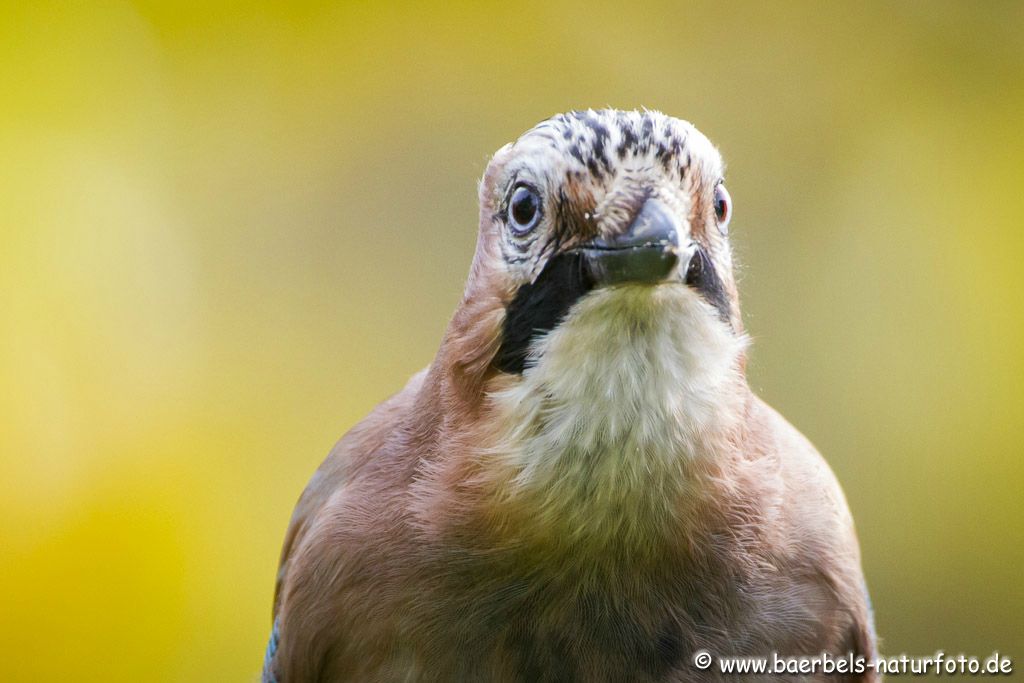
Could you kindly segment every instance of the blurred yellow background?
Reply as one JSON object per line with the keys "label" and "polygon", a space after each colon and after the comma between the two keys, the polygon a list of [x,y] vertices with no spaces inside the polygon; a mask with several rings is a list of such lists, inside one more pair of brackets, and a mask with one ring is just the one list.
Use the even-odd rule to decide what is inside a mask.
{"label": "blurred yellow background", "polygon": [[691,120],[719,145],[727,160],[746,322],[755,340],[750,383],[819,445],[843,483],[858,525],[884,653],[1006,652],[1024,669],[1024,142],[1024,5],[1018,2],[790,3],[661,3],[632,8],[548,0],[482,4],[115,2],[8,2],[0,11],[0,641],[5,681],[244,681],[256,678],[267,638],[277,555],[293,504],[309,476],[337,438],[432,357],[462,287],[476,238],[475,185],[490,153],[541,119],[572,107],[650,107]]}

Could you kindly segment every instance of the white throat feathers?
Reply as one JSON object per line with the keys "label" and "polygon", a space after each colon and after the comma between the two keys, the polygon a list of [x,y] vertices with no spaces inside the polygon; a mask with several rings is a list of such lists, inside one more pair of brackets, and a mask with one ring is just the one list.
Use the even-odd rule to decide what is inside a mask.
{"label": "white throat feathers", "polygon": [[748,340],[717,317],[709,304],[683,285],[674,283],[655,286],[629,286],[598,289],[581,298],[558,327],[535,340],[530,349],[533,363],[515,383],[490,395],[500,431],[496,444],[482,455],[499,459],[510,476],[504,496],[532,498],[540,523],[553,523],[569,534],[646,534],[662,515],[673,514],[666,506],[693,485],[702,460],[714,454],[715,444],[740,420],[743,381],[740,361]]}

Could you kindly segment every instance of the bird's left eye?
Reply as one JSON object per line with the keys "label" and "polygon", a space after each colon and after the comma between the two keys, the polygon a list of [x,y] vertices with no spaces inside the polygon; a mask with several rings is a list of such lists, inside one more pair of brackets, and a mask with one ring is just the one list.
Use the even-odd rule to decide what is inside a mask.
{"label": "bird's left eye", "polygon": [[541,212],[541,201],[536,191],[529,187],[522,185],[515,189],[509,201],[508,212],[508,223],[513,232],[518,235],[524,235],[534,229],[540,220]]}
{"label": "bird's left eye", "polygon": [[719,183],[715,188],[714,201],[714,208],[719,228],[723,235],[728,233],[728,224],[731,218],[732,210],[732,202],[730,196],[723,183]]}

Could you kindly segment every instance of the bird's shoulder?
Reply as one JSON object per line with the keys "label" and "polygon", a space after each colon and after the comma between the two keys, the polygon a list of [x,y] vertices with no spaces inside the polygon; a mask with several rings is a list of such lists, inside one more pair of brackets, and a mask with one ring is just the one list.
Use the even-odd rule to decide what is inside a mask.
{"label": "bird's shoulder", "polygon": [[803,518],[802,526],[816,527],[819,532],[832,534],[852,531],[852,520],[843,491],[829,464],[812,442],[778,412],[758,396],[751,394],[748,410],[746,438],[748,458],[767,460],[776,472],[774,494],[783,499],[787,508]]}
{"label": "bird's shoulder", "polygon": [[861,567],[859,545],[855,528],[845,495],[830,466],[810,441],[778,412],[758,397],[752,396],[748,411],[747,433],[748,453],[753,452],[749,462],[762,464],[762,472],[771,470],[772,477],[760,476],[762,512],[772,517],[772,544],[776,567],[798,584],[813,585],[837,605],[834,622],[827,626],[833,631],[840,650],[870,656],[876,651],[872,614]]}
{"label": "bird's shoulder", "polygon": [[375,457],[391,441],[388,434],[404,423],[403,417],[409,413],[427,372],[423,370],[411,377],[402,390],[376,406],[373,411],[346,433],[335,445],[313,475],[299,498],[288,526],[280,558],[275,596],[275,614],[280,605],[282,589],[294,554],[309,532],[313,522],[333,498],[342,495],[347,483],[373,470]]}

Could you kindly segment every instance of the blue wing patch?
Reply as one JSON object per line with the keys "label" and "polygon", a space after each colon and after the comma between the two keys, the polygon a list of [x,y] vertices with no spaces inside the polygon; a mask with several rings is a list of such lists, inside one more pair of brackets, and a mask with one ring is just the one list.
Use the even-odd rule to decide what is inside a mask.
{"label": "blue wing patch", "polygon": [[271,666],[274,657],[278,648],[279,636],[279,625],[277,620],[275,620],[272,631],[266,650],[262,676],[262,683],[278,683],[278,682],[272,671]]}

